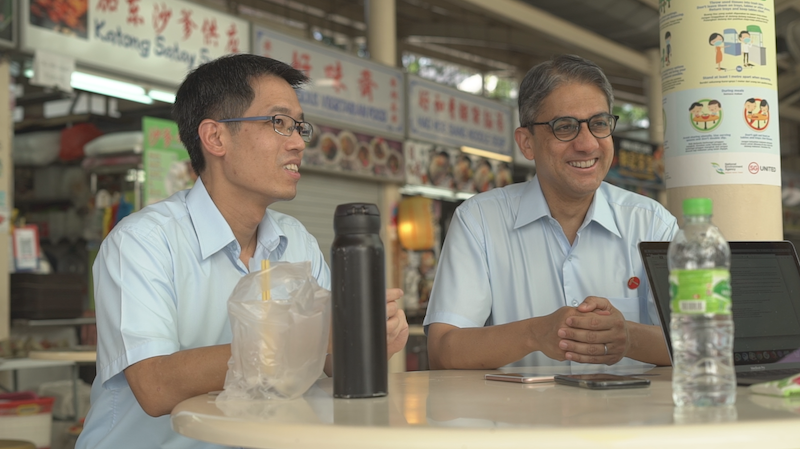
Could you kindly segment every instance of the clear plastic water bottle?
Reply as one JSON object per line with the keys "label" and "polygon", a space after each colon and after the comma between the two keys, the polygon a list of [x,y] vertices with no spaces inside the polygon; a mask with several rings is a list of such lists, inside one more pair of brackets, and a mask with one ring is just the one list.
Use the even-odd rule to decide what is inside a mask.
{"label": "clear plastic water bottle", "polygon": [[730,247],[716,226],[711,223],[712,201],[707,198],[690,198],[683,201],[684,225],[669,245],[668,258],[671,305],[671,342],[673,350],[673,399],[676,406],[723,406],[735,403],[736,391],[736,381],[733,360],[734,329],[731,312],[730,265]]}

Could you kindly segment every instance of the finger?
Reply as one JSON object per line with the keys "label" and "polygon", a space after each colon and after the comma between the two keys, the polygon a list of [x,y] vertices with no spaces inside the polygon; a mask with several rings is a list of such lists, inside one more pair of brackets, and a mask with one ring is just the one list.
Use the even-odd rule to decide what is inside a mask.
{"label": "finger", "polygon": [[582,363],[605,364],[611,365],[622,359],[623,355],[614,345],[609,346],[608,344],[597,343],[589,344],[578,343],[567,340],[562,340],[559,344],[559,348],[565,351],[565,359]]}
{"label": "finger", "polygon": [[601,297],[593,296],[589,296],[577,307],[578,311],[586,313],[587,312],[594,312],[602,314],[609,314],[613,311],[613,307],[608,299]]}
{"label": "finger", "polygon": [[622,334],[612,331],[614,330],[604,330],[600,331],[569,328],[561,328],[557,333],[560,338],[564,340],[575,341],[573,342],[590,344],[614,341]]}
{"label": "finger", "polygon": [[396,315],[399,309],[399,306],[396,301],[391,301],[386,304],[386,313],[387,319],[392,317]]}
{"label": "finger", "polygon": [[571,352],[566,352],[565,357],[568,360],[580,363],[595,364],[601,364],[612,365],[620,361],[623,358],[618,354],[601,355],[590,355],[582,354]]}
{"label": "finger", "polygon": [[398,288],[391,288],[386,290],[386,299],[387,303],[399,300],[403,295],[404,294],[402,290]]}
{"label": "finger", "polygon": [[575,329],[597,330],[605,330],[614,328],[617,325],[618,319],[611,316],[604,316],[593,313],[582,315],[569,317],[564,321],[568,326]]}

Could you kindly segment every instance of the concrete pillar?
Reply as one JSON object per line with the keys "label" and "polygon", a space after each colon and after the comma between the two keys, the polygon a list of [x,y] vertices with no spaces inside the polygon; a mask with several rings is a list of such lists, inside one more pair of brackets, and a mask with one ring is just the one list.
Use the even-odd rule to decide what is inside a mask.
{"label": "concrete pillar", "polygon": [[12,150],[12,137],[14,133],[11,111],[10,84],[10,70],[8,58],[1,58],[0,63],[0,129],[7,130],[0,133],[0,218],[4,218],[0,225],[0,264],[0,342],[8,341],[10,337],[10,296],[9,257],[10,245],[9,224],[11,203],[13,196],[13,165],[11,156]]}
{"label": "concrete pillar", "polygon": [[395,0],[367,0],[365,3],[365,10],[367,18],[367,43],[371,59],[374,61],[393,67],[397,66],[397,44]]}
{"label": "concrete pillar", "polygon": [[[366,0],[365,5],[365,14],[367,21],[367,44],[371,60],[395,68],[397,61],[397,41],[395,0]],[[383,236],[386,261],[386,277],[387,287],[400,287],[394,282],[397,278],[394,274],[396,257],[395,250],[398,246],[396,229],[390,223],[394,210],[400,199],[399,187],[391,183],[384,183],[382,189],[382,200],[381,209]],[[391,357],[389,364],[389,372],[402,372],[406,369],[405,349]]]}
{"label": "concrete pillar", "polygon": [[744,2],[743,7],[731,10],[727,2],[702,0],[697,2],[662,2],[660,18],[660,45],[658,62],[662,73],[665,118],[663,122],[668,209],[682,221],[682,200],[691,197],[709,197],[714,201],[713,220],[728,240],[783,240],[777,84],[774,0]]}

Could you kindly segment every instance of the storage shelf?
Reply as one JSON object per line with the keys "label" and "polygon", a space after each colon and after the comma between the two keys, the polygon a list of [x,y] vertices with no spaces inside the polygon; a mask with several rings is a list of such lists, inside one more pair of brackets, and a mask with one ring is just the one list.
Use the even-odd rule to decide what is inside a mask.
{"label": "storage shelf", "polygon": [[15,326],[38,327],[49,326],[73,326],[95,324],[97,320],[93,317],[81,317],[83,318],[59,319],[44,319],[40,320],[22,319],[16,319],[12,320],[12,325]]}

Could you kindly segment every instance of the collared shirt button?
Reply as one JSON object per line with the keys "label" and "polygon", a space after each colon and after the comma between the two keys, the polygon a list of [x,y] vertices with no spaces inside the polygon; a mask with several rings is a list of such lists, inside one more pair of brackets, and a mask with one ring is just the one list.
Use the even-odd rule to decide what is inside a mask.
{"label": "collared shirt button", "polygon": [[572,306],[576,306],[578,305],[578,301],[576,300],[572,300]]}

